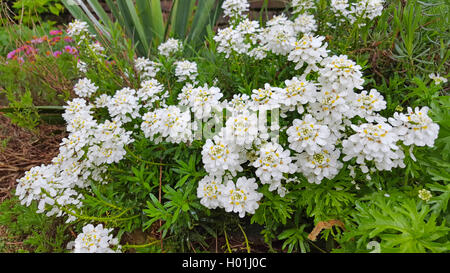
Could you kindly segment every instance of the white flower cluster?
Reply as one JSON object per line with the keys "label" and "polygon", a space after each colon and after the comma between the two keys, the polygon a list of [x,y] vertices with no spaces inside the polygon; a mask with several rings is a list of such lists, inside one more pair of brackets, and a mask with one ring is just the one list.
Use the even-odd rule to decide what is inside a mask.
{"label": "white flower cluster", "polygon": [[[124,147],[132,142],[131,133],[121,128],[119,124],[108,120],[100,124],[93,118],[92,111],[93,105],[88,105],[84,99],[78,98],[68,102],[63,117],[67,123],[68,137],[63,139],[57,156],[52,160],[52,164],[35,167],[25,173],[25,177],[19,178],[16,193],[23,204],[29,205],[34,200],[38,201],[38,214],[47,211],[48,216],[55,215],[60,216],[68,214],[61,207],[72,207],[81,208],[83,196],[76,189],[89,187],[91,179],[102,183],[108,182],[102,176],[108,164],[120,162],[126,154]],[[73,214],[69,212],[67,222],[76,220]]]}
{"label": "white flower cluster", "polygon": [[244,13],[248,11],[250,6],[248,2],[247,1],[237,0],[225,0],[222,5],[223,12],[225,16],[233,18],[237,18],[242,17]]}
{"label": "white flower cluster", "polygon": [[197,69],[197,65],[195,62],[191,62],[186,60],[182,61],[178,61],[175,63],[176,67],[175,71],[175,75],[178,79],[179,83],[187,80],[188,79],[194,82],[198,74]]}
{"label": "white flower cluster", "polygon": [[70,37],[77,38],[81,40],[83,40],[87,38],[86,35],[89,36],[88,25],[87,23],[76,19],[68,25],[67,33]]}
{"label": "white flower cluster", "polygon": [[188,83],[188,84],[184,86],[181,92],[178,97],[180,105],[188,106],[194,112],[195,118],[200,120],[210,118],[212,110],[221,111],[221,106],[219,100],[223,95],[219,88],[213,86],[209,88],[207,84],[206,85],[194,88],[194,86]]}
{"label": "white flower cluster", "polygon": [[[278,55],[282,55],[286,56],[290,54],[290,60],[300,62],[296,69],[302,67],[303,63],[312,64],[320,60],[327,55],[326,49],[326,45],[321,42],[326,38],[313,36],[313,32],[317,30],[317,25],[313,16],[307,13],[300,13],[293,22],[283,14],[275,16],[266,23],[266,27],[261,27],[257,21],[252,21],[245,17],[241,16],[237,23],[224,29],[219,29],[214,39],[217,43],[217,49],[219,53],[225,53],[225,57],[229,58],[232,53],[244,54],[256,59],[263,59],[267,57],[267,53],[271,52]],[[307,67],[312,70],[315,66]],[[295,47],[297,51],[291,52]]]}
{"label": "white flower cluster", "polygon": [[177,52],[181,49],[181,42],[178,40],[173,38],[169,38],[165,43],[161,43],[158,47],[159,54],[164,56],[168,57],[173,54]]}
{"label": "white flower cluster", "polygon": [[[82,50],[81,53],[88,53],[88,55],[94,54],[95,56],[102,57],[106,57],[104,54],[105,49],[100,43],[99,41],[95,41],[96,36],[89,33],[88,24],[85,22],[76,19],[68,25],[67,32],[68,36],[76,40],[78,45],[87,44],[87,51]],[[78,66],[78,70],[84,74],[86,68],[82,66]],[[81,63],[84,64],[86,63]]]}
{"label": "white flower cluster", "polygon": [[80,79],[76,85],[74,87],[74,91],[77,96],[82,97],[88,98],[94,93],[98,90],[98,87],[87,78],[82,78],[84,79]]}
{"label": "white flower cluster", "polygon": [[135,60],[135,66],[134,66],[136,70],[140,75],[142,80],[150,79],[154,78],[159,71],[160,69],[161,64],[151,61],[148,59],[144,57],[140,57]]}
{"label": "white flower cluster", "polygon": [[349,3],[348,0],[331,0],[331,8],[337,16],[341,17],[341,21],[349,20],[350,24],[358,23],[359,26],[365,26],[365,20],[372,20],[382,14],[383,8],[384,0],[359,0],[354,3]]}
{"label": "white flower cluster", "polygon": [[141,105],[139,102],[139,98],[137,95],[135,90],[127,87],[117,91],[113,97],[109,98],[106,104],[108,110],[114,121],[121,123],[125,123],[130,121],[140,116],[139,112]]}
{"label": "white flower cluster", "polygon": [[[226,211],[238,213],[240,217],[254,213],[263,195],[256,190],[260,184],[284,197],[287,191],[285,185],[304,177],[311,183],[321,183],[324,179],[333,180],[348,161],[350,165],[350,174],[354,179],[358,166],[362,173],[399,167],[405,167],[403,145],[432,146],[440,129],[428,115],[428,108],[408,109],[407,113],[395,113],[393,117],[385,118],[378,113],[387,107],[383,96],[375,89],[365,90],[361,67],[345,55],[329,56],[324,38],[302,30],[284,15],[276,16],[263,28],[241,15],[237,10],[245,11],[246,1],[225,1],[230,12],[234,9],[233,26],[219,31],[215,39],[217,44],[216,50],[227,57],[233,54],[245,54],[256,60],[282,55],[297,65],[292,77],[249,89],[247,94],[234,94],[229,101],[215,84],[197,82],[197,63],[186,60],[173,60],[174,74],[178,81],[175,86],[165,88],[156,78],[161,65],[146,58],[136,58],[134,66],[140,77],[140,90],[125,87],[110,95],[102,94],[89,79],[82,79],[75,85],[75,93],[91,100],[93,105],[81,97],[69,101],[63,116],[67,123],[67,130],[70,134],[60,147],[60,155],[53,160],[54,165],[35,167],[19,180],[17,193],[24,204],[38,200],[40,210],[52,214],[65,215],[60,206],[82,207],[81,198],[76,189],[88,187],[90,180],[106,183],[105,172],[109,164],[119,162],[126,154],[126,146],[132,142],[131,132],[121,127],[131,121],[137,123],[134,128],[155,143],[165,142],[191,144],[196,136],[194,130],[205,129],[197,123],[214,121],[218,124],[211,136],[207,136],[201,151],[203,165],[207,175],[198,183],[197,194],[203,205],[211,209],[222,208]],[[94,119],[94,110],[106,107],[112,119],[100,123]],[[312,8],[307,1],[294,1],[301,15]],[[279,117],[292,121],[281,129],[277,122]],[[171,46],[163,45],[160,54],[166,54]],[[168,105],[174,98],[178,98],[178,105]],[[274,133],[288,137],[278,139]],[[167,101],[169,89],[173,96]],[[269,110],[271,126],[267,126],[269,114]]]}
{"label": "white flower cluster", "polygon": [[191,142],[193,139],[191,116],[189,111],[182,112],[180,108],[176,106],[168,106],[168,107],[156,109],[155,111],[144,114],[141,129],[144,133],[144,135],[157,143],[161,142],[166,137],[165,141],[173,143]]}
{"label": "white flower cluster", "polygon": [[246,213],[254,214],[256,209],[259,207],[258,201],[262,198],[262,194],[256,191],[257,187],[256,179],[252,178],[240,177],[235,183],[231,180],[227,180],[226,182],[222,183],[221,179],[218,179],[212,176],[205,176],[199,183],[197,190],[197,197],[201,199],[201,204],[208,208],[213,209],[218,207],[223,208],[228,212],[238,213],[241,218],[245,216]]}
{"label": "white flower cluster", "polygon": [[82,233],[78,234],[77,238],[73,241],[68,243],[67,248],[70,249],[74,253],[120,253],[120,246],[117,238],[113,238],[113,235],[109,234],[113,231],[112,227],[111,229],[103,228],[103,224],[99,224],[95,227],[91,224],[87,224],[82,229]]}

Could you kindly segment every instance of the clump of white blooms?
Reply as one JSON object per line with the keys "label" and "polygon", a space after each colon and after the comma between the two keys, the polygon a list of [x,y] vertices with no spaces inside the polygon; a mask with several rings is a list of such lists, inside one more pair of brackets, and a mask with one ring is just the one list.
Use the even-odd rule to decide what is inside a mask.
{"label": "clump of white blooms", "polygon": [[323,68],[319,70],[319,77],[318,81],[324,86],[331,86],[331,88],[339,90],[352,90],[355,88],[359,89],[363,89],[362,85],[364,82],[361,71],[362,68],[353,61],[348,59],[347,55],[341,55],[339,56],[333,56],[323,59],[322,64]]}
{"label": "clump of white blooms", "polygon": [[[118,246],[118,239],[113,237],[110,233],[114,230],[112,229],[103,228],[103,224],[98,224],[95,228],[92,224],[88,224],[82,228],[82,233],[78,234],[77,238],[72,242],[69,243],[67,247],[72,250],[73,253],[120,253],[120,246]],[[116,248],[117,250],[112,249]]]}
{"label": "clump of white blooms", "polygon": [[323,58],[327,56],[326,43],[324,45],[322,42],[326,37],[319,36],[315,37],[311,35],[305,34],[302,38],[294,43],[294,49],[289,53],[288,58],[289,61],[292,61],[297,64],[295,69],[301,69],[305,63],[308,65],[304,73],[309,73],[311,70],[316,71],[320,70],[316,64],[321,62]]}
{"label": "clump of white blooms", "polygon": [[314,1],[310,0],[293,0],[291,4],[294,10],[294,13],[301,13],[307,11],[307,10],[315,8]]}
{"label": "clump of white blooms", "polygon": [[316,20],[315,20],[313,15],[306,13],[302,13],[304,14],[299,14],[295,20],[294,21],[294,31],[302,33],[307,34],[315,32],[317,29],[317,25]]}
{"label": "clump of white blooms", "polygon": [[241,146],[250,147],[253,143],[253,141],[257,138],[258,134],[258,121],[256,113],[251,113],[246,110],[239,114],[236,114],[227,119],[226,126],[223,130],[224,137],[227,142],[234,143]]}
{"label": "clump of white blooms", "polygon": [[448,79],[441,76],[438,73],[434,74],[436,73],[431,73],[430,75],[429,73],[429,78],[433,80],[435,84],[435,85],[439,85],[443,83],[447,83]]}
{"label": "clump of white blooms", "polygon": [[364,26],[366,20],[372,20],[382,14],[384,0],[359,0],[353,3],[349,3],[348,0],[331,0],[331,8],[341,21],[348,20],[352,24],[358,23],[358,26]]}
{"label": "clump of white blooms", "polygon": [[[360,0],[355,3],[353,3],[348,14],[349,19],[352,24],[359,20],[362,20],[367,19],[371,20],[381,15],[383,8],[384,0]],[[360,26],[364,25],[364,23],[360,23]]]}
{"label": "clump of white blooms", "polygon": [[232,18],[236,18],[241,17],[244,13],[248,11],[250,6],[248,2],[247,1],[239,0],[225,0],[222,5],[223,12],[225,16]]}
{"label": "clump of white blooms", "polygon": [[91,80],[87,78],[82,78],[84,79],[80,79],[74,87],[74,93],[80,97],[84,97],[88,98],[94,93],[98,90],[98,88],[95,84],[91,82]]}
{"label": "clump of white blooms", "polygon": [[403,159],[404,155],[401,149],[397,144],[399,137],[393,127],[386,123],[374,124],[370,123],[366,123],[359,126],[351,125],[351,128],[357,133],[352,135],[347,139],[343,140],[342,145],[345,156],[342,160],[346,161],[354,157],[356,157],[357,164],[364,164],[364,161],[373,161],[377,170],[390,170],[395,167],[404,165],[403,161],[399,161],[399,159]]}
{"label": "clump of white blooms", "polygon": [[241,163],[239,157],[239,152],[238,147],[234,144],[227,143],[226,139],[217,135],[212,139],[207,139],[202,151],[202,157],[205,169],[210,175],[220,176],[224,175],[225,171],[229,171],[233,175],[235,175],[237,171],[242,171]]}
{"label": "clump of white blooms", "polygon": [[223,95],[219,88],[213,86],[209,88],[207,84],[195,88],[189,83],[183,87],[182,91],[179,95],[180,104],[186,106],[190,107],[194,113],[196,119],[202,120],[211,117],[211,112],[215,110],[216,111],[220,111],[222,107],[220,101]]}
{"label": "clump of white blooms", "polygon": [[110,114],[113,118],[116,121],[124,123],[128,122],[140,116],[139,111],[141,106],[139,103],[139,98],[137,97],[136,90],[126,87],[124,89],[118,90],[114,96],[109,100],[106,106],[108,109]]}
{"label": "clump of white blooms", "polygon": [[238,213],[241,218],[245,216],[246,213],[254,214],[256,209],[259,207],[258,201],[262,198],[262,194],[257,192],[258,185],[255,178],[239,177],[235,185],[234,181],[229,180],[225,185],[221,187],[221,192],[220,199],[222,207],[226,209],[224,211]]}
{"label": "clump of white blooms", "polygon": [[188,61],[184,60],[186,61],[178,61],[174,64],[176,65],[175,75],[178,79],[179,83],[185,81],[190,78],[191,82],[195,80],[198,74],[197,69],[197,63]]}
{"label": "clump of white blooms", "polygon": [[288,19],[283,13],[282,15],[276,16],[267,22],[267,27],[262,30],[260,37],[263,46],[275,54],[280,55],[288,55],[294,47],[294,44],[296,40],[296,32],[294,28],[294,23]]}
{"label": "clump of white blooms", "polygon": [[177,52],[181,49],[181,42],[178,40],[173,38],[169,38],[165,43],[161,43],[158,47],[159,54],[164,56],[168,57],[173,54]]}
{"label": "clump of white blooms", "polygon": [[146,80],[141,82],[141,88],[137,90],[137,95],[146,108],[150,109],[154,107],[154,103],[159,103],[159,106],[165,106],[165,100],[169,95],[164,88],[165,87],[155,79]]}
{"label": "clump of white blooms", "polygon": [[79,40],[83,40],[87,38],[86,36],[88,33],[88,25],[87,23],[76,19],[68,25],[67,33],[70,37],[74,38],[78,38]]}
{"label": "clump of white blooms", "polygon": [[329,128],[325,125],[318,124],[316,120],[308,113],[303,119],[304,120],[295,119],[292,126],[287,129],[288,140],[290,144],[289,143],[289,148],[295,151],[300,153],[306,151],[310,155],[315,155],[313,154],[321,151],[322,147],[326,145],[333,141]]}
{"label": "clump of white blooms", "polygon": [[197,197],[201,199],[200,202],[202,205],[210,209],[214,209],[221,206],[219,197],[221,196],[222,183],[221,178],[217,179],[216,177],[207,175],[199,181],[199,184],[197,190]]}
{"label": "clump of white blooms", "polygon": [[315,102],[317,94],[316,90],[316,86],[312,83],[302,78],[293,77],[292,79],[285,81],[285,88],[278,89],[278,99],[280,103],[283,110],[294,111],[297,106],[298,108],[298,112],[302,114],[304,110],[303,105]]}
{"label": "clump of white blooms", "polygon": [[381,94],[375,89],[371,89],[369,93],[367,91],[363,90],[360,94],[356,94],[355,100],[352,100],[356,113],[358,116],[365,118],[369,121],[372,121],[372,116],[377,112],[382,110],[386,108],[386,102],[383,98]]}
{"label": "clump of white blooms", "polygon": [[159,108],[152,112],[148,112],[142,116],[143,121],[141,125],[141,129],[146,137],[158,143],[162,141],[164,137],[166,141],[174,143],[188,142],[192,141],[193,136],[192,131],[192,125],[190,113],[187,111],[183,112],[179,107],[171,105],[165,108]]}
{"label": "clump of white blooms", "polygon": [[347,17],[350,12],[348,9],[350,6],[348,2],[348,0],[331,0],[331,5],[330,5],[333,12],[343,17]]}
{"label": "clump of white blooms", "polygon": [[417,107],[413,111],[411,107],[407,107],[407,114],[399,113],[395,112],[393,118],[389,118],[390,123],[395,126],[396,133],[405,145],[427,146],[432,147],[436,138],[438,137],[439,130],[439,126],[435,123],[432,120],[428,115],[429,108],[425,107],[421,108]]}
{"label": "clump of white blooms", "polygon": [[135,68],[136,70],[140,75],[143,80],[147,79],[151,79],[155,77],[158,72],[159,72],[161,64],[151,61],[149,59],[142,57],[140,57],[135,60]]}
{"label": "clump of white blooms", "polygon": [[258,157],[253,163],[252,165],[257,168],[255,173],[259,178],[262,184],[270,184],[269,190],[272,191],[276,189],[282,189],[281,182],[285,174],[293,174],[297,169],[296,165],[292,163],[292,159],[290,156],[290,150],[284,150],[282,146],[277,143],[273,143],[269,142],[261,146],[259,150]]}
{"label": "clump of white blooms", "polygon": [[[257,188],[262,185],[284,197],[286,193],[285,183],[305,179],[311,183],[330,183],[342,171],[349,172],[354,180],[359,169],[370,180],[370,173],[405,167],[403,146],[410,146],[410,155],[414,146],[433,146],[440,128],[428,115],[428,107],[408,108],[406,113],[396,113],[391,117],[383,117],[378,113],[387,107],[382,93],[370,87],[365,90],[362,67],[345,55],[329,56],[325,38],[314,34],[318,26],[312,12],[314,1],[293,0],[294,16],[292,20],[282,13],[263,24],[250,20],[246,14],[250,5],[244,0],[225,0],[223,6],[225,14],[232,22],[229,27],[219,30],[215,36],[216,52],[226,59],[246,57],[256,62],[266,58],[269,65],[274,59],[287,60],[286,67],[296,67],[277,74],[277,78],[257,85],[240,86],[231,92],[222,92],[217,81],[199,82],[197,65],[193,60],[176,59],[182,43],[172,38],[159,46],[159,56],[175,56],[169,68],[142,56],[134,61],[134,71],[126,71],[128,75],[138,75],[138,84],[106,93],[87,78],[81,78],[73,89],[79,97],[67,102],[63,116],[67,124],[68,135],[62,142],[59,155],[48,165],[35,166],[19,179],[16,193],[23,204],[29,205],[34,201],[38,203],[38,213],[67,217],[68,222],[76,220],[75,213],[82,209],[83,193],[94,183],[109,183],[108,172],[110,166],[124,159],[135,138],[145,138],[155,144],[164,142],[194,146],[198,131],[205,128],[199,122],[215,121],[219,126],[203,139],[201,153],[203,166],[208,175],[198,180],[197,196],[201,204],[210,209],[221,208],[228,212],[238,213],[240,217],[254,213],[263,197]],[[362,23],[379,15],[383,0],[365,0],[350,4],[345,0],[330,0],[336,15],[352,22]],[[91,224],[75,241],[75,250],[88,252],[109,251],[109,246],[118,243],[101,226],[94,228]],[[77,41],[88,38],[87,24],[76,21],[69,26],[69,33]],[[160,70],[175,76],[177,83],[165,86]],[[99,54],[105,54],[100,45],[93,44],[91,48]],[[107,118],[99,117],[99,107],[110,114]],[[446,80],[434,74],[432,78],[437,84]],[[280,117],[285,119],[282,127],[277,121]],[[349,168],[343,170],[344,162],[349,162]],[[287,138],[272,136],[274,132]],[[267,126],[270,117],[271,127]]]}
{"label": "clump of white blooms", "polygon": [[307,178],[310,183],[320,184],[324,178],[331,179],[335,177],[343,166],[343,163],[339,161],[340,151],[337,149],[335,149],[331,146],[326,146],[321,149],[317,151],[312,154],[305,152],[301,153],[296,156],[296,164],[298,167],[300,172]]}

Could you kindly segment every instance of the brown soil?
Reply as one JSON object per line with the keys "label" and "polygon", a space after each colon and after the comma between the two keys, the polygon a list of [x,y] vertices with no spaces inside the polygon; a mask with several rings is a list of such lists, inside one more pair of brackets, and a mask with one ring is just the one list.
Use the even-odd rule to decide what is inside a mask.
{"label": "brown soil", "polygon": [[11,196],[11,191],[15,188],[16,182],[24,173],[33,167],[38,165],[50,163],[52,158],[58,154],[60,145],[62,138],[66,136],[65,125],[53,125],[43,124],[39,125],[37,133],[33,133],[11,123],[9,118],[0,113],[0,202]]}

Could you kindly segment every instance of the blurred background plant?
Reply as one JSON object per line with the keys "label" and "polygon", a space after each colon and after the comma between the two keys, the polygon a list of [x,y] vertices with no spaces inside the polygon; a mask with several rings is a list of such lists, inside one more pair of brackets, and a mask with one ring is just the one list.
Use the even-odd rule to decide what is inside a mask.
{"label": "blurred background plant", "polygon": [[197,47],[203,44],[206,31],[208,27],[214,26],[220,14],[221,6],[223,0],[205,0],[201,1],[189,0],[174,0],[169,15],[164,18],[161,6],[160,0],[114,1],[106,0],[107,7],[112,15],[112,19],[107,13],[105,9],[98,0],[75,1],[69,0],[62,0],[65,6],[75,18],[88,22],[93,32],[98,35],[102,35],[109,39],[114,28],[121,26],[129,38],[134,42],[138,55],[143,56],[148,56],[156,51],[157,46],[169,37],[174,37],[183,41],[193,47]]}

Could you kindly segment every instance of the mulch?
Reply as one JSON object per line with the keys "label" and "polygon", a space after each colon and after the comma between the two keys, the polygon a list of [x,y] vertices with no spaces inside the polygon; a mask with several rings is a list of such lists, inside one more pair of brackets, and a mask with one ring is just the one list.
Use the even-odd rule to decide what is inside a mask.
{"label": "mulch", "polygon": [[12,191],[17,184],[16,180],[22,177],[24,173],[33,167],[43,164],[49,164],[53,157],[57,156],[59,152],[59,146],[62,139],[67,135],[64,125],[50,125],[44,123],[38,126],[38,130],[34,133],[11,123],[10,119],[0,113],[0,203],[7,198],[11,197]]}

